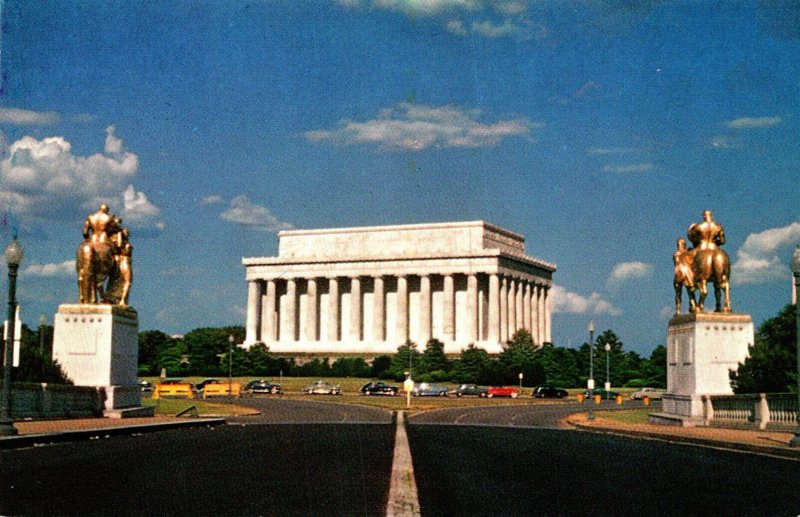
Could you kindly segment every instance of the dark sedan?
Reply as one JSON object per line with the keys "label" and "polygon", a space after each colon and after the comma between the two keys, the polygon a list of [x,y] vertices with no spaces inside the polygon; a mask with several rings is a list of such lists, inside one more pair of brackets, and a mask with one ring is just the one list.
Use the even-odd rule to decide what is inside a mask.
{"label": "dark sedan", "polygon": [[243,388],[243,392],[250,394],[282,394],[281,387],[279,384],[273,384],[266,380],[261,379],[259,380],[254,380],[250,382]]}
{"label": "dark sedan", "polygon": [[469,384],[462,384],[457,388],[451,392],[458,397],[466,396],[470,396],[487,397],[488,391],[487,387],[467,383]]}
{"label": "dark sedan", "polygon": [[364,395],[384,395],[393,396],[397,395],[399,389],[397,386],[389,385],[379,381],[377,382],[369,382],[360,387],[359,394]]}
{"label": "dark sedan", "polygon": [[563,389],[551,386],[543,385],[545,386],[538,386],[533,390],[532,395],[535,398],[565,398],[568,396],[568,392]]}

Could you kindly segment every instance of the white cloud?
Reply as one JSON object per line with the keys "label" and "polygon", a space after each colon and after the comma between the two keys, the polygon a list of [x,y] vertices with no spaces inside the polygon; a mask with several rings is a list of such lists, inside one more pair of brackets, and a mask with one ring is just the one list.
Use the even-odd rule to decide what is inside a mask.
{"label": "white cloud", "polygon": [[205,206],[223,203],[224,201],[223,197],[218,195],[210,195],[204,197],[201,201],[201,206]]}
{"label": "white cloud", "polygon": [[109,126],[106,131],[103,153],[98,153],[88,156],[73,155],[71,143],[61,136],[46,137],[41,140],[26,135],[9,146],[7,158],[0,163],[3,184],[0,190],[0,202],[11,204],[16,213],[27,219],[52,219],[78,209],[96,209],[101,201],[107,202],[113,210],[121,210],[121,215],[134,225],[159,227],[162,223],[158,221],[159,209],[147,200],[145,194],[135,191],[130,182],[138,174],[139,160],[137,155],[126,150],[123,141],[115,135],[115,126]]}
{"label": "white cloud", "polygon": [[[410,16],[434,16],[447,11],[463,10],[470,11],[479,10],[483,8],[483,4],[482,0],[373,0],[371,5],[376,8],[397,11]],[[352,0],[346,0],[346,4],[353,4]]]}
{"label": "white cloud", "polygon": [[591,155],[605,155],[626,154],[638,151],[637,149],[631,148],[626,148],[618,147],[606,148],[596,147],[594,148],[589,148],[586,152]]}
{"label": "white cloud", "polygon": [[461,36],[467,35],[468,33],[467,29],[464,26],[463,22],[459,20],[451,20],[446,23],[446,27],[448,31]]}
{"label": "white cloud", "polygon": [[620,165],[607,165],[603,167],[603,172],[616,173],[631,173],[646,172],[654,170],[656,168],[654,164],[650,163],[638,163],[640,164]]}
{"label": "white cloud", "polygon": [[244,226],[252,227],[258,231],[271,232],[293,229],[292,225],[288,223],[279,221],[276,217],[271,214],[267,208],[259,205],[253,204],[247,196],[241,195],[231,200],[229,209],[220,214],[220,219],[238,224]]}
{"label": "white cloud", "polygon": [[616,264],[613,269],[609,277],[608,284],[611,286],[618,286],[628,280],[633,279],[647,277],[651,276],[654,269],[654,265],[636,261]]}
{"label": "white cloud", "polygon": [[759,284],[789,279],[791,275],[788,267],[784,264],[779,255],[779,250],[792,245],[800,241],[800,222],[795,222],[787,226],[768,229],[761,232],[748,235],[744,243],[737,252],[736,261],[732,266],[731,281],[736,284]]}
{"label": "white cloud", "polygon": [[621,310],[603,299],[600,294],[593,292],[587,297],[568,291],[562,287],[554,284],[551,289],[551,293],[553,297],[553,313],[559,313],[582,314],[608,314],[614,316],[618,316],[622,314]]}
{"label": "white cloud", "polygon": [[739,148],[740,144],[730,137],[722,135],[718,136],[711,137],[709,144],[711,148],[718,149],[732,149]]}
{"label": "white cloud", "polygon": [[0,108],[0,123],[6,123],[20,125],[48,125],[58,122],[60,117],[57,112],[37,112],[28,110],[12,108]]}
{"label": "white cloud", "polygon": [[329,141],[340,144],[351,145],[376,145],[384,148],[417,151],[434,146],[451,147],[489,147],[497,145],[503,138],[527,135],[532,127],[539,127],[523,117],[515,119],[503,120],[492,123],[482,123],[477,120],[480,114],[480,110],[465,110],[450,106],[432,106],[401,103],[395,108],[382,109],[376,118],[364,122],[342,121],[339,128],[332,130],[319,130],[306,132],[305,137],[314,142]]}
{"label": "white cloud", "polygon": [[75,260],[68,260],[60,263],[40,264],[30,264],[25,267],[22,272],[23,275],[27,276],[50,277],[71,276],[75,275],[76,269],[76,264]]}
{"label": "white cloud", "polygon": [[472,24],[473,31],[488,38],[496,38],[511,35],[518,32],[519,28],[515,23],[510,20],[506,20],[501,24],[496,24],[489,20],[485,20],[480,22],[476,22]]}
{"label": "white cloud", "polygon": [[738,118],[728,122],[726,126],[732,129],[748,129],[769,127],[780,124],[782,121],[781,117],[775,116],[773,117],[746,117]]}

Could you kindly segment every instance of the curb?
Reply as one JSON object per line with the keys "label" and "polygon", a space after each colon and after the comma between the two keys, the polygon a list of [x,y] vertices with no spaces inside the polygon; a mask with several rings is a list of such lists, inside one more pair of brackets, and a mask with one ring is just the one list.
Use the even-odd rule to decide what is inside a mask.
{"label": "curb", "polygon": [[800,460],[800,449],[795,449],[764,445],[764,446],[704,438],[683,436],[643,431],[638,431],[615,428],[609,428],[579,423],[567,419],[568,423],[580,431],[623,436],[637,438],[659,440],[669,442],[733,450],[741,452],[763,454],[796,460]]}
{"label": "curb", "polygon": [[134,425],[80,430],[69,430],[51,433],[20,435],[0,438],[0,450],[30,447],[40,445],[88,440],[111,436],[121,436],[185,428],[213,426],[227,423],[224,418],[204,418],[184,421]]}

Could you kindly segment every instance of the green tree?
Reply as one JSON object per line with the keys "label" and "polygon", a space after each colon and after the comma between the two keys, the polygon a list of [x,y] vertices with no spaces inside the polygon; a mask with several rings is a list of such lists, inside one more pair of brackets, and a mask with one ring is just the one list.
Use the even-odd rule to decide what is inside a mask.
{"label": "green tree", "polygon": [[390,378],[396,381],[401,381],[405,379],[404,372],[409,371],[409,354],[411,357],[411,368],[412,378],[414,378],[419,370],[421,354],[417,350],[417,344],[407,340],[406,344],[399,346],[396,353],[392,357],[389,369],[385,372],[386,378]]}
{"label": "green tree", "polygon": [[556,347],[549,343],[546,343],[536,351],[536,360],[542,367],[544,371],[544,382],[548,384],[566,388],[575,387],[579,386],[580,378],[576,358],[577,354],[575,350],[571,349]]}
{"label": "green tree", "polygon": [[730,374],[732,388],[735,393],[754,393],[765,392],[769,393],[797,391],[796,337],[795,306],[789,303],[777,315],[763,322],[755,336],[755,343],[749,349],[749,356],[739,366],[737,371]]}
{"label": "green tree", "polygon": [[526,387],[541,384],[545,381],[545,372],[543,366],[537,359],[536,348],[529,332],[524,329],[519,329],[514,334],[504,350],[500,354],[498,359],[503,373],[502,379],[505,384],[516,384],[519,379],[519,374],[523,373],[523,383]]}
{"label": "green tree", "polygon": [[194,374],[212,376],[227,374],[227,362],[223,368],[220,359],[221,354],[227,354],[229,347],[229,335],[234,337],[234,345],[243,341],[244,337],[244,328],[240,326],[212,328],[203,328],[195,329],[186,334],[183,339],[190,361],[188,371]]}
{"label": "green tree", "polygon": [[161,349],[171,344],[172,338],[163,332],[156,330],[149,330],[138,333],[138,365],[139,375],[158,375],[158,354]]}
{"label": "green tree", "polygon": [[362,357],[343,357],[338,359],[331,365],[331,375],[337,377],[368,377],[370,374],[370,367]]}
{"label": "green tree", "polygon": [[462,350],[451,371],[451,379],[456,382],[461,383],[496,384],[502,382],[503,374],[498,364],[485,350],[478,348],[472,343],[467,348]]}
{"label": "green tree", "polygon": [[46,341],[42,344],[40,337],[48,338],[45,328],[40,327],[38,331],[34,333],[24,323],[20,333],[19,366],[13,370],[13,382],[44,382],[58,384],[71,384],[71,382],[56,361],[52,361],[51,348]]}
{"label": "green tree", "polygon": [[277,361],[273,357],[265,343],[259,342],[254,344],[248,349],[247,353],[250,365],[249,375],[265,376],[270,375],[276,372]]}
{"label": "green tree", "polygon": [[419,361],[418,372],[425,374],[431,374],[434,372],[441,372],[445,374],[450,371],[452,365],[450,361],[446,356],[444,352],[444,343],[432,337],[427,343],[424,351]]}
{"label": "green tree", "polygon": [[381,355],[374,358],[371,366],[369,376],[376,378],[392,378],[389,376],[384,376],[388,372],[391,367],[392,357],[387,355]]}

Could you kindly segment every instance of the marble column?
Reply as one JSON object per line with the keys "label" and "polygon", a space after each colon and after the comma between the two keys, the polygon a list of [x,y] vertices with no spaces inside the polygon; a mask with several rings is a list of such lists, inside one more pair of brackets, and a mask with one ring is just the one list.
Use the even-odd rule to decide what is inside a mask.
{"label": "marble column", "polygon": [[259,322],[260,312],[261,290],[261,282],[256,280],[248,281],[248,293],[246,319],[246,324],[245,343],[255,343],[258,339]]}
{"label": "marble column", "polygon": [[534,283],[531,286],[531,335],[535,344],[540,344],[538,334],[539,328],[538,317],[539,295],[539,288],[538,284]]}
{"label": "marble column", "polygon": [[317,324],[318,316],[318,300],[317,283],[316,278],[309,278],[307,281],[307,303],[306,326],[306,336],[309,341],[318,341],[318,328]]}
{"label": "marble column", "polygon": [[508,332],[507,330],[508,339],[512,339],[517,327],[516,316],[516,293],[517,281],[510,277],[507,295]]}
{"label": "marble column", "polygon": [[454,278],[452,274],[448,274],[443,276],[443,300],[442,304],[443,310],[443,325],[442,325],[444,337],[446,341],[455,341],[455,303],[454,298],[455,294],[454,283]]}
{"label": "marble column", "polygon": [[420,275],[420,299],[419,303],[420,319],[420,345],[424,347],[432,336],[431,320],[432,316],[431,311],[431,284],[429,275]]}
{"label": "marble column", "polygon": [[338,280],[335,276],[329,279],[329,301],[327,335],[329,341],[339,341],[339,297]]}
{"label": "marble column", "polygon": [[266,292],[262,299],[262,306],[263,308],[261,322],[261,341],[267,343],[276,341],[276,285],[275,280],[271,279],[266,281]]}
{"label": "marble column", "polygon": [[489,279],[488,320],[488,340],[493,343],[499,342],[500,337],[500,319],[499,278],[497,274],[490,274]]}
{"label": "marble column", "polygon": [[523,306],[523,280],[519,278],[516,282],[515,303],[515,311],[516,315],[515,318],[516,328],[514,329],[515,333],[519,329],[524,327]]}
{"label": "marble column", "polygon": [[552,343],[552,299],[549,286],[545,288],[545,331],[544,342],[548,342]]}
{"label": "marble column", "polygon": [[500,286],[499,299],[500,305],[500,340],[501,344],[505,344],[508,339],[508,298],[507,294],[508,284],[508,278],[503,275],[500,279]]}
{"label": "marble column", "polygon": [[531,287],[530,282],[526,281],[524,282],[523,301],[523,325],[526,330],[531,334]]}
{"label": "marble column", "polygon": [[478,315],[478,280],[476,274],[469,274],[467,280],[467,309],[468,331],[468,339],[470,343],[475,343],[478,339],[479,331],[478,326],[479,322]]}
{"label": "marble column", "polygon": [[397,276],[397,329],[396,333],[397,339],[401,344],[405,344],[408,339],[408,293],[407,278],[404,276]]}
{"label": "marble column", "polygon": [[350,304],[350,338],[355,341],[361,341],[361,314],[362,310],[361,285],[359,277],[351,277]]}
{"label": "marble column", "polygon": [[373,303],[374,301],[373,312],[373,340],[380,342],[385,341],[385,305],[384,280],[382,276],[376,276],[374,280]]}
{"label": "marble column", "polygon": [[297,292],[295,279],[289,278],[287,281],[286,302],[285,327],[285,335],[288,341],[297,341],[297,327],[296,323],[297,319]]}
{"label": "marble column", "polygon": [[544,342],[545,336],[545,304],[546,302],[545,287],[540,285],[539,292],[538,315],[538,339],[537,343],[541,346]]}

